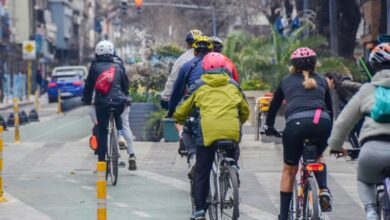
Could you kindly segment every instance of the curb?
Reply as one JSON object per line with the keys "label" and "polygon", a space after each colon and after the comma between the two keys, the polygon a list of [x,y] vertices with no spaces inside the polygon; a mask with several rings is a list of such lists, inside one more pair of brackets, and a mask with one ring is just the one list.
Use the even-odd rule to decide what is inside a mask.
{"label": "curb", "polygon": [[[4,106],[2,106],[0,107],[0,111],[8,110],[9,109],[13,108],[13,104],[8,104]],[[34,104],[34,103],[33,101],[29,101],[27,102],[19,103],[19,107],[23,107]]]}

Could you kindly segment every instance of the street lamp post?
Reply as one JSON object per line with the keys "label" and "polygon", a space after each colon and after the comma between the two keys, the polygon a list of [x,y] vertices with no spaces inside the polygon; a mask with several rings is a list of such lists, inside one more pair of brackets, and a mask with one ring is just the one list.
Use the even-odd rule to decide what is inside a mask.
{"label": "street lamp post", "polygon": [[330,0],[329,8],[330,12],[330,29],[331,47],[331,51],[336,54],[337,54],[338,47],[337,30],[337,0]]}

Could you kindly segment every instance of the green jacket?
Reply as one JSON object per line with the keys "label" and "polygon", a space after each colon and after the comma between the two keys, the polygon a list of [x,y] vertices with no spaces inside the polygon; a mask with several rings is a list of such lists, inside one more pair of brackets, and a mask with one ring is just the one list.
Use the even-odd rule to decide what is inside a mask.
{"label": "green jacket", "polygon": [[184,103],[179,106],[174,114],[176,121],[183,124],[192,111],[197,110],[199,113],[198,122],[198,126],[196,134],[196,144],[203,146],[211,146],[216,140],[232,140],[238,143],[240,140],[241,126],[248,118],[250,109],[247,102],[238,84],[233,81],[225,74],[205,74],[189,89],[189,96]]}

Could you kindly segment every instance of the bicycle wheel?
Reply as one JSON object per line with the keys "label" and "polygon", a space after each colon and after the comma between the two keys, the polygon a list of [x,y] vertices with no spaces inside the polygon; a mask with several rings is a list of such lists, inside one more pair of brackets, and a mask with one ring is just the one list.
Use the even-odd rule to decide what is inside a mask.
{"label": "bicycle wheel", "polygon": [[218,210],[219,212],[219,206],[218,185],[216,169],[215,165],[213,163],[213,169],[211,170],[210,177],[210,188],[209,197],[210,203],[208,209],[209,216],[210,220],[220,220],[219,215]]}
{"label": "bicycle wheel", "polygon": [[389,179],[386,179],[384,182],[383,188],[383,192],[382,192],[378,195],[380,203],[381,210],[380,211],[380,219],[385,220],[390,220],[390,181]]}
{"label": "bicycle wheel", "polygon": [[110,147],[111,153],[110,151],[111,157],[110,163],[111,169],[111,178],[112,176],[111,181],[113,185],[116,185],[117,183],[118,175],[119,157],[118,146],[117,133],[116,129],[113,129],[113,133],[112,131],[110,135],[111,136],[110,141]]}
{"label": "bicycle wheel", "polygon": [[320,220],[321,218],[320,206],[319,202],[318,191],[318,186],[316,181],[314,177],[311,176],[307,179],[304,190],[303,212],[303,219],[308,220]]}
{"label": "bicycle wheel", "polygon": [[221,209],[222,219],[229,219],[235,220],[239,218],[239,200],[238,179],[237,174],[235,170],[232,166],[228,165],[226,165],[223,173],[221,177],[220,185],[221,197],[222,204],[221,205]]}
{"label": "bicycle wheel", "polygon": [[194,193],[194,189],[193,178],[194,177],[190,178],[190,195],[191,201],[192,211],[195,211],[195,204]]}
{"label": "bicycle wheel", "polygon": [[255,136],[255,140],[258,141],[259,141],[260,137],[261,125],[261,112],[256,111],[258,112],[257,114],[257,118],[256,123],[257,123]]}
{"label": "bicycle wheel", "polygon": [[290,205],[289,211],[289,215],[288,219],[291,220],[298,220],[300,218],[299,205],[299,199],[298,188],[296,180],[294,181],[293,190],[293,196]]}

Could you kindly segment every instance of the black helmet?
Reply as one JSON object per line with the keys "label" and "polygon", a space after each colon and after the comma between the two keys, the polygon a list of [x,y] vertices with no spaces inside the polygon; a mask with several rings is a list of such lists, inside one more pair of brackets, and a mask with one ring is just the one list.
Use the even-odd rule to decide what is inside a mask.
{"label": "black helmet", "polygon": [[203,35],[201,31],[196,29],[194,29],[189,32],[188,33],[186,37],[186,41],[188,45],[192,45],[194,42],[195,38]]}
{"label": "black helmet", "polygon": [[223,50],[224,45],[222,40],[219,38],[215,36],[214,36],[212,37],[211,37],[214,48],[214,52],[216,52],[221,53]]}

